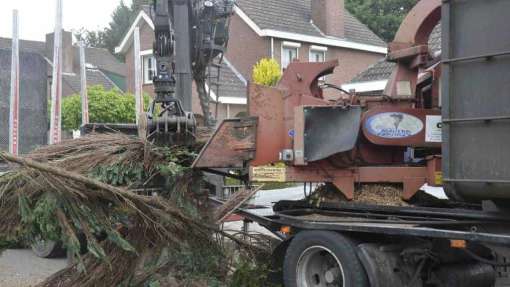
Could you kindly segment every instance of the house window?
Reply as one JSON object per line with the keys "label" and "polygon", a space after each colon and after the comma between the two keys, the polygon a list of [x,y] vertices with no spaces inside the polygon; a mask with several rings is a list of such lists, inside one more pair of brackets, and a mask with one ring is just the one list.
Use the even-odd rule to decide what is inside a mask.
{"label": "house window", "polygon": [[[327,49],[326,47],[314,46],[313,45],[310,47],[309,58],[309,62],[325,62],[326,60],[326,55]],[[318,79],[322,82],[324,82],[326,81],[326,77],[325,76]]]}
{"label": "house window", "polygon": [[309,58],[309,62],[325,62],[326,60],[326,55],[327,49],[326,47],[312,46],[310,48]]}
{"label": "house window", "polygon": [[312,62],[324,62],[326,57],[326,53],[325,51],[311,50],[310,53],[310,57],[309,61]]}
{"label": "house window", "polygon": [[298,43],[288,42],[283,42],[282,46],[282,50],[281,63],[282,69],[286,69],[291,62],[296,59],[298,59],[299,54],[298,53],[298,49],[302,46]]}
{"label": "house window", "polygon": [[153,79],[156,73],[156,62],[155,57],[151,55],[146,55],[148,56],[143,56],[143,66],[144,84],[152,84]]}

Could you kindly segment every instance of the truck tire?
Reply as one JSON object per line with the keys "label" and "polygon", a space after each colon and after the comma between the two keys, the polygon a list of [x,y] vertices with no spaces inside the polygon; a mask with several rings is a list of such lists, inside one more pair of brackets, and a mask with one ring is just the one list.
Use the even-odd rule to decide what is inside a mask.
{"label": "truck tire", "polygon": [[338,233],[326,231],[305,231],[297,234],[288,247],[284,260],[283,271],[284,287],[369,287],[366,273],[361,263],[356,254],[356,246],[346,237]]}
{"label": "truck tire", "polygon": [[41,258],[54,258],[63,257],[67,254],[61,242],[52,241],[48,240],[36,240],[31,246],[32,250],[36,256],[40,257]]}

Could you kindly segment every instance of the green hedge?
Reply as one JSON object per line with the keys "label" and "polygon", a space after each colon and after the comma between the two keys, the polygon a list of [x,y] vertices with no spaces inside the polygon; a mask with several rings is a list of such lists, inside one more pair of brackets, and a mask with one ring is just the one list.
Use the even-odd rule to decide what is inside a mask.
{"label": "green hedge", "polygon": [[[131,94],[124,93],[116,89],[107,91],[101,86],[88,87],[89,113],[89,119],[91,123],[135,123],[135,97]],[[80,95],[73,95],[63,99],[62,106],[62,125],[64,130],[77,130],[81,125],[81,100]],[[144,105],[147,109],[151,98],[146,94],[144,97]]]}

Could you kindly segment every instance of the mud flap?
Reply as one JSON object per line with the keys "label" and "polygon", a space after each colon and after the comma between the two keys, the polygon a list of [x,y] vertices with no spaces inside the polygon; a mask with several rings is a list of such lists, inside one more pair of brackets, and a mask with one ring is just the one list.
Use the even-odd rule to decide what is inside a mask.
{"label": "mud flap", "polygon": [[360,132],[361,116],[362,112],[361,107],[357,106],[346,107],[330,106],[319,107],[305,107],[304,112],[304,153],[306,161],[311,162],[321,160],[329,157],[335,154],[352,150],[355,146]]}

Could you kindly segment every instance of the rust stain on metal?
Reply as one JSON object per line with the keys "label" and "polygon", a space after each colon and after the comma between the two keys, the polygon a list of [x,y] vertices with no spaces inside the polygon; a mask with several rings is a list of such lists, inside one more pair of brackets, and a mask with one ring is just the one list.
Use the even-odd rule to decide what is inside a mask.
{"label": "rust stain on metal", "polygon": [[[245,119],[225,120],[216,131],[201,152],[193,164],[194,168],[241,168],[245,166],[245,163],[253,158],[255,150],[257,120],[254,118],[249,118]],[[239,124],[244,127],[238,128]]]}
{"label": "rust stain on metal", "polygon": [[[426,1],[419,1],[417,5],[413,8],[404,20],[397,33],[393,42],[389,44],[389,51],[388,60],[396,62],[397,64],[387,84],[384,94],[394,99],[409,98],[414,98],[418,75],[418,68],[422,65],[426,63],[429,56],[428,46],[428,40],[431,33],[435,26],[439,23],[441,16],[441,0],[428,0]],[[400,83],[409,83],[409,87],[410,95],[403,94],[398,88]]]}

